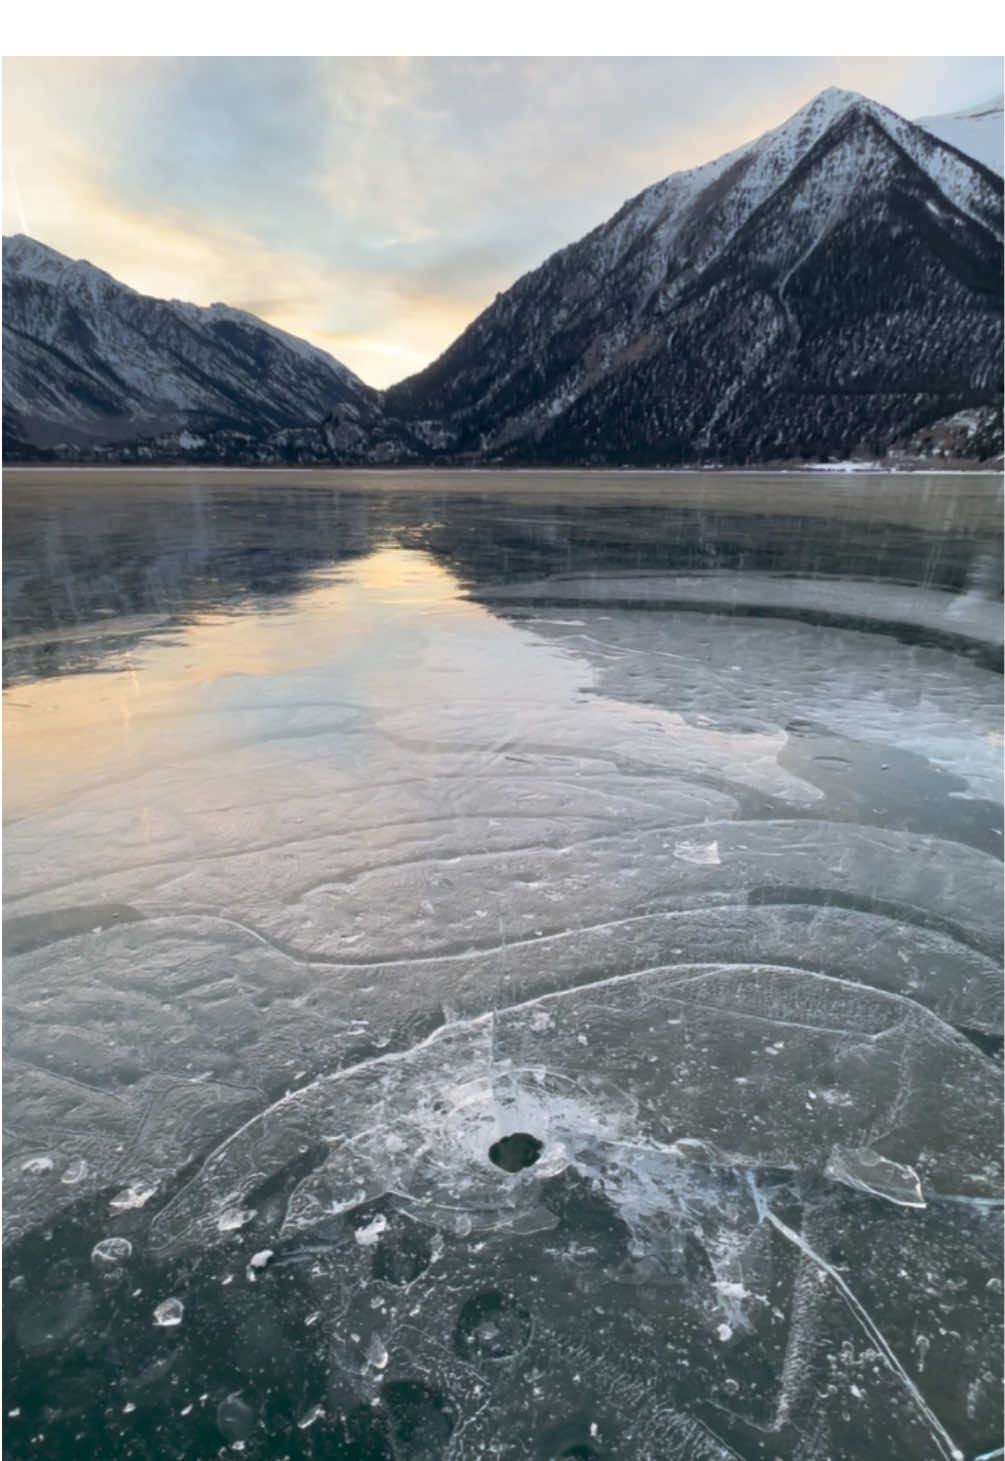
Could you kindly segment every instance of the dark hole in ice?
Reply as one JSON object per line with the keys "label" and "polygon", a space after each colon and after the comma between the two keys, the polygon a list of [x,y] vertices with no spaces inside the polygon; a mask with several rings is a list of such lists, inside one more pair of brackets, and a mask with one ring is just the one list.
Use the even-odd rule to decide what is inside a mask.
{"label": "dark hole in ice", "polygon": [[460,1311],[455,1329],[454,1346],[457,1353],[464,1359],[496,1360],[505,1358],[523,1348],[529,1340],[532,1326],[529,1312],[507,1295],[494,1291],[487,1291],[467,1299]]}
{"label": "dark hole in ice", "polygon": [[372,1264],[372,1274],[375,1279],[401,1286],[411,1283],[429,1267],[432,1257],[431,1243],[428,1233],[416,1223],[396,1213],[374,1249]]}
{"label": "dark hole in ice", "polygon": [[538,1159],[543,1148],[541,1141],[532,1135],[522,1132],[516,1132],[501,1138],[489,1148],[489,1157],[493,1164],[507,1172],[513,1173],[533,1165]]}
{"label": "dark hole in ice", "polygon": [[218,1405],[217,1412],[217,1426],[226,1439],[232,1442],[246,1440],[253,1430],[255,1419],[253,1411],[237,1394],[231,1394]]}
{"label": "dark hole in ice", "polygon": [[539,1439],[537,1454],[548,1461],[601,1461],[602,1453],[587,1435],[594,1436],[595,1428],[591,1426],[589,1418],[580,1412],[577,1416],[571,1417],[549,1426]]}
{"label": "dark hole in ice", "polygon": [[336,1457],[351,1461],[393,1461],[393,1455],[386,1417],[367,1403],[356,1406],[343,1416],[341,1425],[335,1430],[335,1447],[328,1452],[334,1461]]}
{"label": "dark hole in ice", "polygon": [[82,1340],[78,1332],[93,1307],[93,1295],[88,1285],[77,1283],[65,1289],[58,1289],[45,1294],[17,1316],[14,1327],[14,1332],[18,1342],[25,1351],[46,1352],[80,1344]]}
{"label": "dark hole in ice", "polygon": [[454,1418],[447,1407],[445,1398],[436,1391],[420,1382],[405,1380],[391,1381],[383,1387],[381,1399],[390,1417],[393,1454],[401,1461],[433,1461],[443,1454],[454,1428]]}
{"label": "dark hole in ice", "polygon": [[956,1029],[986,1055],[994,1059],[1001,1059],[1005,1042],[1001,1035],[957,1024]]}

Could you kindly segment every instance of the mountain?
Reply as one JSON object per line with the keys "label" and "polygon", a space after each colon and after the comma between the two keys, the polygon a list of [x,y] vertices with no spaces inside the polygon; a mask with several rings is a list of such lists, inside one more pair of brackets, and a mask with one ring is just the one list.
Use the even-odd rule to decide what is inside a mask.
{"label": "mountain", "polygon": [[3,299],[5,456],[25,457],[56,448],[59,455],[205,455],[208,434],[217,437],[215,455],[228,455],[282,428],[329,420],[329,428],[368,439],[379,396],[346,368],[323,351],[244,312],[218,303],[205,308],[143,296],[85,261],[75,261],[21,234],[3,240]]}
{"label": "mountain", "polygon": [[1000,95],[962,111],[921,118],[916,123],[931,134],[969,156],[976,159],[1000,175],[1005,171],[1005,95]]}
{"label": "mountain", "polygon": [[1002,325],[1002,180],[981,164],[896,114],[857,94],[829,88],[775,130],[715,161],[671,176],[626,203],[613,218],[518,281],[478,318],[436,362],[385,393],[385,409],[453,455],[518,462],[669,464],[712,460],[733,463],[879,452],[960,411],[972,410],[1000,444]]}
{"label": "mountain", "polygon": [[746,463],[884,455],[989,457],[1002,452],[1002,177],[962,150],[967,125],[987,126],[984,111],[929,121],[930,131],[855,93],[829,88],[780,126],[717,160],[670,176],[627,202],[612,218],[513,284],[430,367],[383,393],[373,391],[327,354],[245,313],[218,304],[205,308],[143,297],[85,262],[75,262],[21,235],[4,241],[5,457],[269,463],[489,462],[555,465]]}

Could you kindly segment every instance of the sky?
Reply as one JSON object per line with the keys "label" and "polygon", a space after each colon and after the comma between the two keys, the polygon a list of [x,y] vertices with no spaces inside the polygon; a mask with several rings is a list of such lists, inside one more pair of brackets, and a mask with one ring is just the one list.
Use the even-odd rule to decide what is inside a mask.
{"label": "sky", "polygon": [[206,304],[223,300],[322,346],[373,386],[384,387],[416,371],[440,354],[474,317],[522,274],[609,217],[623,201],[671,172],[710,160],[773,127],[829,84],[862,92],[910,118],[954,110],[1001,93],[1002,57],[596,57],[24,56],[3,62],[3,233],[24,232],[74,258],[87,259],[143,293]]}

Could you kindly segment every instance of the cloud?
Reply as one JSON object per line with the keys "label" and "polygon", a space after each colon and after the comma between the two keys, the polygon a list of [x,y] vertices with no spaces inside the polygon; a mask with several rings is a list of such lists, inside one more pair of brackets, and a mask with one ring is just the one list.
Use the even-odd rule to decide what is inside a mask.
{"label": "cloud", "polygon": [[[475,311],[477,302],[464,295],[452,300],[413,277],[342,267],[295,247],[275,248],[236,227],[162,208],[129,208],[82,168],[69,170],[58,188],[36,179],[30,190],[31,232],[68,256],[86,258],[139,292],[162,298],[177,298],[203,305],[222,300],[326,348],[369,383],[382,387],[413,372],[446,347]],[[21,218],[5,215],[5,232],[22,228]],[[5,186],[5,209],[11,201],[11,190]]]}
{"label": "cloud", "polygon": [[438,355],[498,291],[606,218],[626,199],[675,169],[698,165],[776,125],[826,84],[863,90],[909,115],[938,112],[990,93],[1001,81],[996,58],[434,58],[9,58],[4,65],[4,225],[96,263],[144,292],[207,303],[219,298],[317,342],[375,385],[387,385]]}

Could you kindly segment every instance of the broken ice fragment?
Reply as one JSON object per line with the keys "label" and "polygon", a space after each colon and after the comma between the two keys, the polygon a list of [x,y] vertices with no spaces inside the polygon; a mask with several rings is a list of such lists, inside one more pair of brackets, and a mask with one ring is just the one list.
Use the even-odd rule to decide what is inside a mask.
{"label": "broken ice fragment", "polygon": [[387,1217],[382,1213],[377,1213],[369,1224],[355,1230],[355,1241],[362,1247],[372,1246],[379,1242],[381,1235],[386,1229],[388,1225]]}
{"label": "broken ice fragment", "polygon": [[379,1334],[374,1334],[369,1343],[366,1356],[367,1364],[378,1370],[386,1368],[388,1361],[388,1352]]}
{"label": "broken ice fragment", "polygon": [[217,1221],[218,1230],[222,1233],[238,1230],[252,1220],[256,1214],[254,1210],[244,1209],[228,1209],[221,1214]]}
{"label": "broken ice fragment", "polygon": [[717,1280],[713,1285],[723,1298],[730,1298],[740,1300],[750,1297],[748,1291],[742,1283],[721,1280]]}
{"label": "broken ice fragment", "polygon": [[918,1175],[912,1167],[892,1161],[867,1148],[845,1149],[834,1147],[831,1152],[824,1174],[836,1181],[899,1205],[918,1209],[926,1207]]}
{"label": "broken ice fragment", "polygon": [[156,1192],[158,1184],[139,1180],[133,1182],[110,1201],[110,1207],[114,1210],[126,1210],[142,1208]]}
{"label": "broken ice fragment", "polygon": [[154,1323],[159,1327],[173,1327],[179,1325],[182,1321],[184,1309],[182,1301],[176,1298],[169,1298],[159,1303],[154,1312]]}

